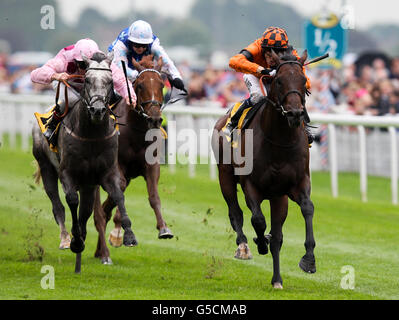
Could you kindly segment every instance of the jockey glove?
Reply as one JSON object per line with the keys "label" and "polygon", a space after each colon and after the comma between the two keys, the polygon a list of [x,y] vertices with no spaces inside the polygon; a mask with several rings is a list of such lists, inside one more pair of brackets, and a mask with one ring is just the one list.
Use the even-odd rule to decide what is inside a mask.
{"label": "jockey glove", "polygon": [[171,85],[176,88],[183,91],[187,92],[184,86],[184,85],[183,81],[179,78],[175,78],[171,80]]}
{"label": "jockey glove", "polygon": [[272,71],[272,69],[263,69],[261,72],[262,75],[270,75],[270,74]]}

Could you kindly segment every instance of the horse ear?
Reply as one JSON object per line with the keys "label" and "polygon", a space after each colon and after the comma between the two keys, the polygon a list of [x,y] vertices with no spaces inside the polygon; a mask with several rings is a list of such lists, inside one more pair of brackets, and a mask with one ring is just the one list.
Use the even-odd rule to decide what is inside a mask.
{"label": "horse ear", "polygon": [[160,57],[157,62],[157,65],[155,69],[160,72],[163,66],[163,61],[162,57]]}
{"label": "horse ear", "polygon": [[302,54],[302,55],[299,60],[299,62],[303,65],[307,59],[308,55],[307,50],[306,48],[303,53]]}
{"label": "horse ear", "polygon": [[106,60],[109,65],[111,65],[112,62],[114,57],[114,51],[112,51],[108,53],[107,58]]}
{"label": "horse ear", "polygon": [[271,52],[272,58],[276,65],[279,65],[280,64],[280,60],[278,55],[277,55],[273,49],[271,49]]}

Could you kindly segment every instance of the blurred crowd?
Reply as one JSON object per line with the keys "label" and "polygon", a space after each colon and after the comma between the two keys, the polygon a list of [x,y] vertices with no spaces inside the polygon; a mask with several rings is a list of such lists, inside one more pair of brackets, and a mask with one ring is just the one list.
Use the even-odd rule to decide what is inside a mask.
{"label": "blurred crowd", "polygon": [[[388,60],[378,57],[374,59],[369,59],[368,63],[360,65],[355,64],[355,59],[345,59],[341,69],[332,69],[310,68],[306,71],[312,82],[311,94],[307,99],[307,107],[310,112],[339,113],[344,113],[360,115],[376,115],[399,114],[399,56]],[[248,98],[248,91],[243,80],[243,75],[227,68],[217,68],[209,64],[204,68],[198,70],[185,62],[177,65],[182,74],[188,93],[186,101],[187,105],[211,106],[225,108],[238,101]],[[53,94],[53,87],[34,84],[30,81],[30,72],[38,65],[9,65],[7,54],[0,54],[0,93]]]}
{"label": "blurred crowd", "polygon": [[308,99],[307,105],[310,111],[329,113],[340,113],[360,115],[377,115],[379,116],[399,114],[399,57],[391,58],[390,63],[379,57],[370,60],[368,64],[356,65],[354,61],[346,62],[341,70],[309,70],[309,74],[312,82],[312,94]]}

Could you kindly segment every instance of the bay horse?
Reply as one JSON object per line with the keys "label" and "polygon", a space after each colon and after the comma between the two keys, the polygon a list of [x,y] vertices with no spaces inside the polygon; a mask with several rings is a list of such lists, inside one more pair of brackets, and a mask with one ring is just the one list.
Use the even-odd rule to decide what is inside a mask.
{"label": "bay horse", "polygon": [[[255,242],[259,254],[263,255],[267,254],[269,244],[273,260],[273,276],[271,282],[274,288],[283,288],[279,260],[280,251],[283,241],[282,227],[288,212],[288,198],[295,202],[299,205],[306,224],[306,238],[305,243],[306,253],[300,261],[299,266],[305,272],[312,273],[316,271],[314,252],[315,242],[313,232],[313,224],[314,206],[310,198],[311,186],[309,168],[309,149],[307,137],[304,128],[306,78],[302,69],[303,65],[307,58],[307,50],[299,59],[290,54],[280,57],[276,53],[272,52],[274,62],[277,66],[276,73],[272,80],[269,95],[265,97],[265,101],[245,130],[252,130],[253,138],[252,154],[253,164],[252,171],[248,174],[238,175],[234,172],[238,164],[218,161],[219,181],[223,196],[228,206],[228,212],[232,228],[237,234],[236,241],[238,248],[234,257],[241,259],[248,259],[252,258],[248,245],[247,239],[242,229],[243,225],[243,213],[239,205],[237,197],[237,184],[240,184],[245,196],[246,204],[252,213],[251,222],[256,234]],[[241,148],[235,151],[220,131],[225,124],[228,114],[218,120],[215,126],[212,139],[212,146],[216,159],[222,159],[227,153],[242,152],[246,142],[246,135],[241,136]],[[265,199],[269,200],[271,212],[271,229],[269,234],[265,235],[266,227],[266,221],[261,209],[261,204]]]}
{"label": "bay horse", "polygon": [[110,112],[108,106],[113,89],[112,72],[110,68],[112,57],[96,53],[97,60],[92,60],[82,55],[87,67],[79,99],[74,103],[60,125],[58,140],[58,154],[51,151],[47,142],[38,128],[33,129],[33,153],[38,163],[45,190],[52,203],[54,216],[57,223],[62,223],[61,231],[65,233],[65,210],[60,200],[58,190],[58,178],[61,182],[72,217],[72,239],[70,243],[70,250],[76,254],[75,273],[81,273],[81,254],[85,247],[85,241],[87,232],[86,227],[87,222],[93,210],[95,192],[101,186],[109,195],[118,206],[121,216],[121,224],[124,230],[123,243],[127,246],[135,246],[136,240],[124,203],[124,196],[120,186],[120,175],[117,162],[118,140],[118,132],[115,126],[115,121],[109,116]]}
{"label": "bay horse", "polygon": [[[155,227],[159,230],[158,239],[167,239],[172,238],[173,234],[162,217],[161,208],[161,203],[158,191],[158,183],[160,175],[160,161],[148,162],[146,158],[146,150],[154,142],[146,140],[146,135],[150,129],[158,133],[158,142],[162,140],[160,127],[162,122],[161,107],[163,103],[163,91],[164,83],[160,72],[162,67],[162,58],[159,59],[155,68],[152,54],[144,57],[138,64],[133,58],[133,64],[139,73],[134,83],[134,88],[137,98],[137,108],[130,108],[125,105],[119,106],[115,111],[121,124],[119,142],[118,162],[123,179],[121,187],[124,192],[131,180],[143,175],[146,183],[150,205],[155,213],[157,223]],[[103,264],[111,264],[110,254],[105,241],[106,226],[112,215],[112,211],[116,204],[109,195],[101,207],[99,195],[96,200],[94,212],[95,225],[99,235],[97,249],[94,256],[100,258]],[[118,207],[114,219],[115,227],[111,232],[108,240],[112,246],[119,247],[121,243],[120,235],[121,225],[121,215]],[[161,155],[155,154],[156,158]]]}

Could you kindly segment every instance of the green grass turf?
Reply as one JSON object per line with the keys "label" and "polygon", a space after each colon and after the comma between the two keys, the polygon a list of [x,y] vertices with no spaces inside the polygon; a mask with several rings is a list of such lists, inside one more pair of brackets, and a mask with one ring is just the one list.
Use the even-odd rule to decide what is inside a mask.
{"label": "green grass turf", "polygon": [[[53,218],[50,202],[41,186],[34,185],[32,177],[34,171],[33,158],[30,152],[13,151],[3,146],[0,153],[0,299],[233,299],[398,299],[399,254],[397,249],[399,224],[398,206],[390,205],[390,183],[388,179],[369,177],[369,203],[360,202],[359,177],[353,174],[339,174],[340,199],[331,198],[329,174],[316,172],[312,174],[313,188],[312,197],[315,207],[314,228],[315,232],[317,272],[309,275],[299,269],[298,262],[305,252],[304,245],[305,234],[304,221],[298,207],[291,202],[288,217],[283,228],[284,242],[281,252],[281,273],[284,283],[284,290],[276,290],[271,287],[272,267],[272,255],[260,256],[252,240],[248,242],[254,257],[251,261],[240,261],[233,258],[236,249],[235,234],[231,228],[225,203],[221,195],[218,182],[209,180],[207,165],[198,165],[196,178],[189,178],[187,168],[178,166],[176,174],[170,174],[167,167],[163,165],[159,186],[164,218],[175,234],[172,240],[158,240],[154,213],[148,203],[144,180],[140,178],[133,181],[126,192],[126,205],[139,245],[133,248],[110,248],[113,266],[103,266],[94,256],[97,237],[92,218],[88,221],[88,234],[82,260],[82,275],[74,274],[75,255],[68,250],[59,251],[59,230]],[[340,285],[343,274],[340,269],[348,264],[355,269],[355,290],[343,290]],[[55,271],[55,289],[43,290],[40,285],[43,275],[41,268],[45,265],[53,266]],[[251,216],[240,190],[239,195],[244,215],[244,230],[249,240],[256,236],[249,220]],[[262,206],[270,230],[270,217],[268,205],[265,201]],[[71,229],[71,216],[67,208],[66,218],[67,228]],[[34,251],[41,247],[45,252]],[[64,194],[60,195],[65,205]]]}

